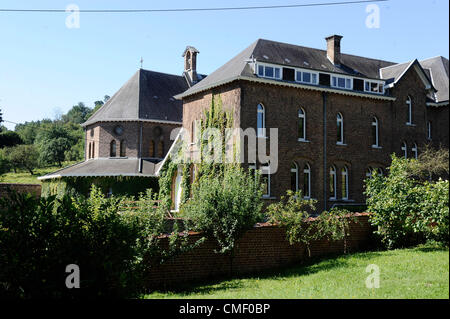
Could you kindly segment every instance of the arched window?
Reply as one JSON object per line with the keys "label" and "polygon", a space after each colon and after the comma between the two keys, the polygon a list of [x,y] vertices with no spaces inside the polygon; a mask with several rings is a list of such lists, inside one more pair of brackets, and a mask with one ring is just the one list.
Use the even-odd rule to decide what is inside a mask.
{"label": "arched window", "polygon": [[298,111],[298,140],[303,141],[307,140],[306,139],[306,112],[303,110],[305,109],[300,108]]}
{"label": "arched window", "polygon": [[407,151],[407,144],[406,142],[402,142],[401,151],[402,149],[403,154],[405,159],[407,159],[408,156]]}
{"label": "arched window", "polygon": [[120,157],[126,157],[126,144],[125,140],[121,140],[120,143]]}
{"label": "arched window", "polygon": [[418,148],[416,143],[414,143],[412,149],[413,155],[414,153],[414,158],[417,159],[418,157]]}
{"label": "arched window", "polygon": [[93,141],[92,144],[92,158],[96,157],[95,156],[95,141]]}
{"label": "arched window", "polygon": [[89,160],[91,157],[91,146],[92,148],[91,143],[89,143],[88,148],[88,156],[87,156]]}
{"label": "arched window", "polygon": [[149,147],[149,157],[155,157],[155,144],[154,140],[150,140]]}
{"label": "arched window", "polygon": [[410,96],[408,96],[406,101],[407,109],[407,120],[406,124],[412,125],[411,124],[413,123],[412,108],[412,101]]}
{"label": "arched window", "polygon": [[307,162],[304,167],[303,174],[304,174],[303,193],[304,198],[308,199],[311,198],[311,169],[309,164]]}
{"label": "arched window", "polygon": [[372,122],[372,147],[376,147],[375,148],[379,147],[379,122],[377,118],[378,117],[373,117]]}
{"label": "arched window", "polygon": [[164,141],[162,140],[160,140],[158,144],[157,155],[158,158],[163,158],[164,156]]}
{"label": "arched window", "polygon": [[173,208],[176,211],[178,211],[180,207],[182,191],[182,171],[180,167],[178,167],[178,169],[174,175],[173,180],[173,190],[172,194]]}
{"label": "arched window", "polygon": [[432,125],[431,121],[428,121],[427,124],[427,138],[428,140],[432,140]]}
{"label": "arched window", "polygon": [[379,174],[381,176],[385,175],[384,174],[383,170],[381,167],[377,168],[376,172],[377,170],[377,174]]}
{"label": "arched window", "polygon": [[330,183],[330,199],[336,199],[336,169],[333,165],[332,167],[331,165],[329,173]]}
{"label": "arched window", "polygon": [[344,119],[341,113],[338,113],[337,116],[337,143],[340,144],[344,144]]}
{"label": "arched window", "polygon": [[116,157],[116,141],[114,140],[110,142],[110,157]]}
{"label": "arched window", "polygon": [[342,188],[341,186],[342,194],[342,199],[346,200],[349,198],[348,185],[348,169],[345,165],[341,170],[341,176]]}
{"label": "arched window", "polygon": [[291,171],[291,190],[295,192],[299,191],[298,190],[298,167],[296,163],[294,161],[291,166],[290,173]]}
{"label": "arched window", "polygon": [[371,178],[373,175],[374,170],[373,167],[369,166],[366,172],[366,177]]}
{"label": "arched window", "polygon": [[260,137],[265,137],[265,110],[263,105],[262,104],[258,104],[257,109],[257,136]]}

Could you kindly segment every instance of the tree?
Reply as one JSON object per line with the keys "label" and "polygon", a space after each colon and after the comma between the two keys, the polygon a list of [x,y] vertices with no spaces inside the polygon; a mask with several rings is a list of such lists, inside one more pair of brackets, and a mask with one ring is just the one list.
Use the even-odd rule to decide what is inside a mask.
{"label": "tree", "polygon": [[71,149],[77,142],[77,140],[69,131],[66,126],[60,124],[54,123],[49,125],[48,125],[41,130],[36,138],[36,142],[38,146],[39,152],[39,158],[41,163],[57,163],[61,168],[62,164],[65,159],[65,153]]}
{"label": "tree", "polygon": [[0,148],[7,147],[15,146],[16,145],[24,143],[19,134],[13,131],[5,131],[0,133]]}
{"label": "tree", "polygon": [[16,171],[17,168],[28,170],[32,176],[34,173],[34,169],[38,167],[38,154],[35,145],[18,145],[13,147],[6,149],[6,158]]}
{"label": "tree", "polygon": [[92,109],[88,107],[84,105],[84,103],[80,102],[79,103],[71,108],[66,114],[62,116],[62,119],[64,123],[68,123],[69,122],[79,124],[83,123],[87,120],[90,115],[92,111]]}
{"label": "tree", "polygon": [[15,132],[17,132],[20,136],[25,144],[34,144],[36,137],[41,128],[41,126],[52,123],[52,120],[48,119],[42,119],[44,120],[27,122],[21,124],[17,124],[15,127]]}

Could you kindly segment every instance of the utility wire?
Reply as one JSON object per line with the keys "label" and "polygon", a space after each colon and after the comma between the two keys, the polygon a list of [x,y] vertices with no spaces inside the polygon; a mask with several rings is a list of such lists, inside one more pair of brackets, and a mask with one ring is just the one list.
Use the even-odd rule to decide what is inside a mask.
{"label": "utility wire", "polygon": [[[146,13],[169,12],[184,12],[207,11],[216,11],[247,10],[270,9],[296,8],[305,7],[332,6],[343,5],[358,4],[380,2],[385,2],[390,0],[362,0],[360,1],[352,1],[330,2],[321,2],[302,4],[279,5],[265,6],[253,6],[233,7],[189,8],[158,9],[92,9],[76,10],[81,13]],[[62,13],[71,12],[64,9],[14,9],[0,8],[0,12],[37,13]]]}

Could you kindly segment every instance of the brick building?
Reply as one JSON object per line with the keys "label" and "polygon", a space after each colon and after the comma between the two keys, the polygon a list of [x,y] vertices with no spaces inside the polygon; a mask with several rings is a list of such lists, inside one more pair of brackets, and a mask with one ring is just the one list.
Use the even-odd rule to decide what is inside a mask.
{"label": "brick building", "polygon": [[448,82],[448,59],[441,56],[421,61],[415,60],[401,64],[340,53],[342,36],[334,35],[326,38],[326,50],[322,50],[260,39],[207,77],[175,97],[183,100],[183,128],[192,133],[195,120],[201,118],[204,110],[210,107],[213,96],[220,96],[225,109],[232,112],[235,127],[257,129],[260,138],[270,140],[269,128],[278,128],[278,168],[276,172],[262,171],[266,186],[265,199],[270,202],[277,199],[288,189],[301,189],[306,197],[318,199],[318,209],[326,209],[338,205],[360,205],[365,202],[363,192],[363,180],[375,170],[385,174],[392,153],[407,157],[417,157],[423,144],[430,143],[448,148],[449,143]]}

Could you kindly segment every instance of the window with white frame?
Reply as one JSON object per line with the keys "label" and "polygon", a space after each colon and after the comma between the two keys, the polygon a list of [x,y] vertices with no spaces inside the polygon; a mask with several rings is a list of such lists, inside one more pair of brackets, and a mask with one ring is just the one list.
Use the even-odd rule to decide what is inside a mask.
{"label": "window with white frame", "polygon": [[367,92],[375,93],[384,94],[384,84],[381,82],[365,80],[365,85],[364,90]]}
{"label": "window with white frame", "polygon": [[432,140],[432,125],[431,121],[428,121],[427,124],[427,138],[428,140]]}
{"label": "window with white frame", "polygon": [[353,87],[353,79],[348,77],[334,76],[332,76],[331,79],[331,86],[334,87],[338,88],[347,89],[351,90]]}
{"label": "window with white frame", "polygon": [[298,140],[301,141],[306,141],[306,113],[304,109],[302,108],[301,107],[298,111]]}
{"label": "window with white frame", "polygon": [[409,96],[408,96],[406,101],[407,109],[407,120],[406,124],[411,125],[413,122],[413,118],[412,113],[413,109],[411,97]]}
{"label": "window with white frame", "polygon": [[[266,164],[259,167],[260,173],[260,182],[262,186],[263,192],[262,197],[270,197],[270,168],[268,164]],[[249,168],[255,170],[255,174],[256,172],[257,166],[255,165],[250,165]]]}
{"label": "window with white frame", "polygon": [[281,79],[281,69],[280,67],[270,66],[271,65],[258,64],[257,72],[258,76],[268,78],[277,79]]}
{"label": "window with white frame", "polygon": [[291,190],[295,192],[299,191],[298,190],[298,167],[296,163],[294,161],[291,166],[290,172],[291,174]]}
{"label": "window with white frame", "polygon": [[344,144],[344,119],[341,113],[338,113],[337,116],[337,144]]}
{"label": "window with white frame", "polygon": [[347,166],[344,166],[341,170],[341,176],[342,188],[341,186],[342,195],[341,193],[342,199],[346,200],[349,198],[348,187],[348,170]]}
{"label": "window with white frame", "polygon": [[402,149],[403,154],[405,159],[407,159],[408,156],[407,151],[407,144],[406,142],[402,142],[401,151]]}
{"label": "window with white frame", "polygon": [[377,118],[378,117],[373,117],[372,122],[372,147],[377,148],[379,147],[379,122]]}
{"label": "window with white frame", "polygon": [[418,148],[416,143],[414,143],[412,149],[413,155],[414,153],[414,158],[417,159],[418,157]]}
{"label": "window with white frame", "polygon": [[313,84],[318,84],[318,73],[314,72],[310,72],[298,70],[296,72],[296,82],[306,83]]}
{"label": "window with white frame", "polygon": [[330,193],[330,199],[335,200],[337,195],[336,192],[336,170],[335,166],[331,166],[330,168],[329,175],[329,179],[330,185],[329,183],[330,189],[329,188]]}
{"label": "window with white frame", "polygon": [[265,110],[264,106],[260,103],[257,107],[257,136],[260,137],[265,137]]}
{"label": "window with white frame", "polygon": [[307,199],[311,198],[311,169],[309,164],[307,162],[304,167],[303,174],[304,174],[303,191],[303,197]]}

